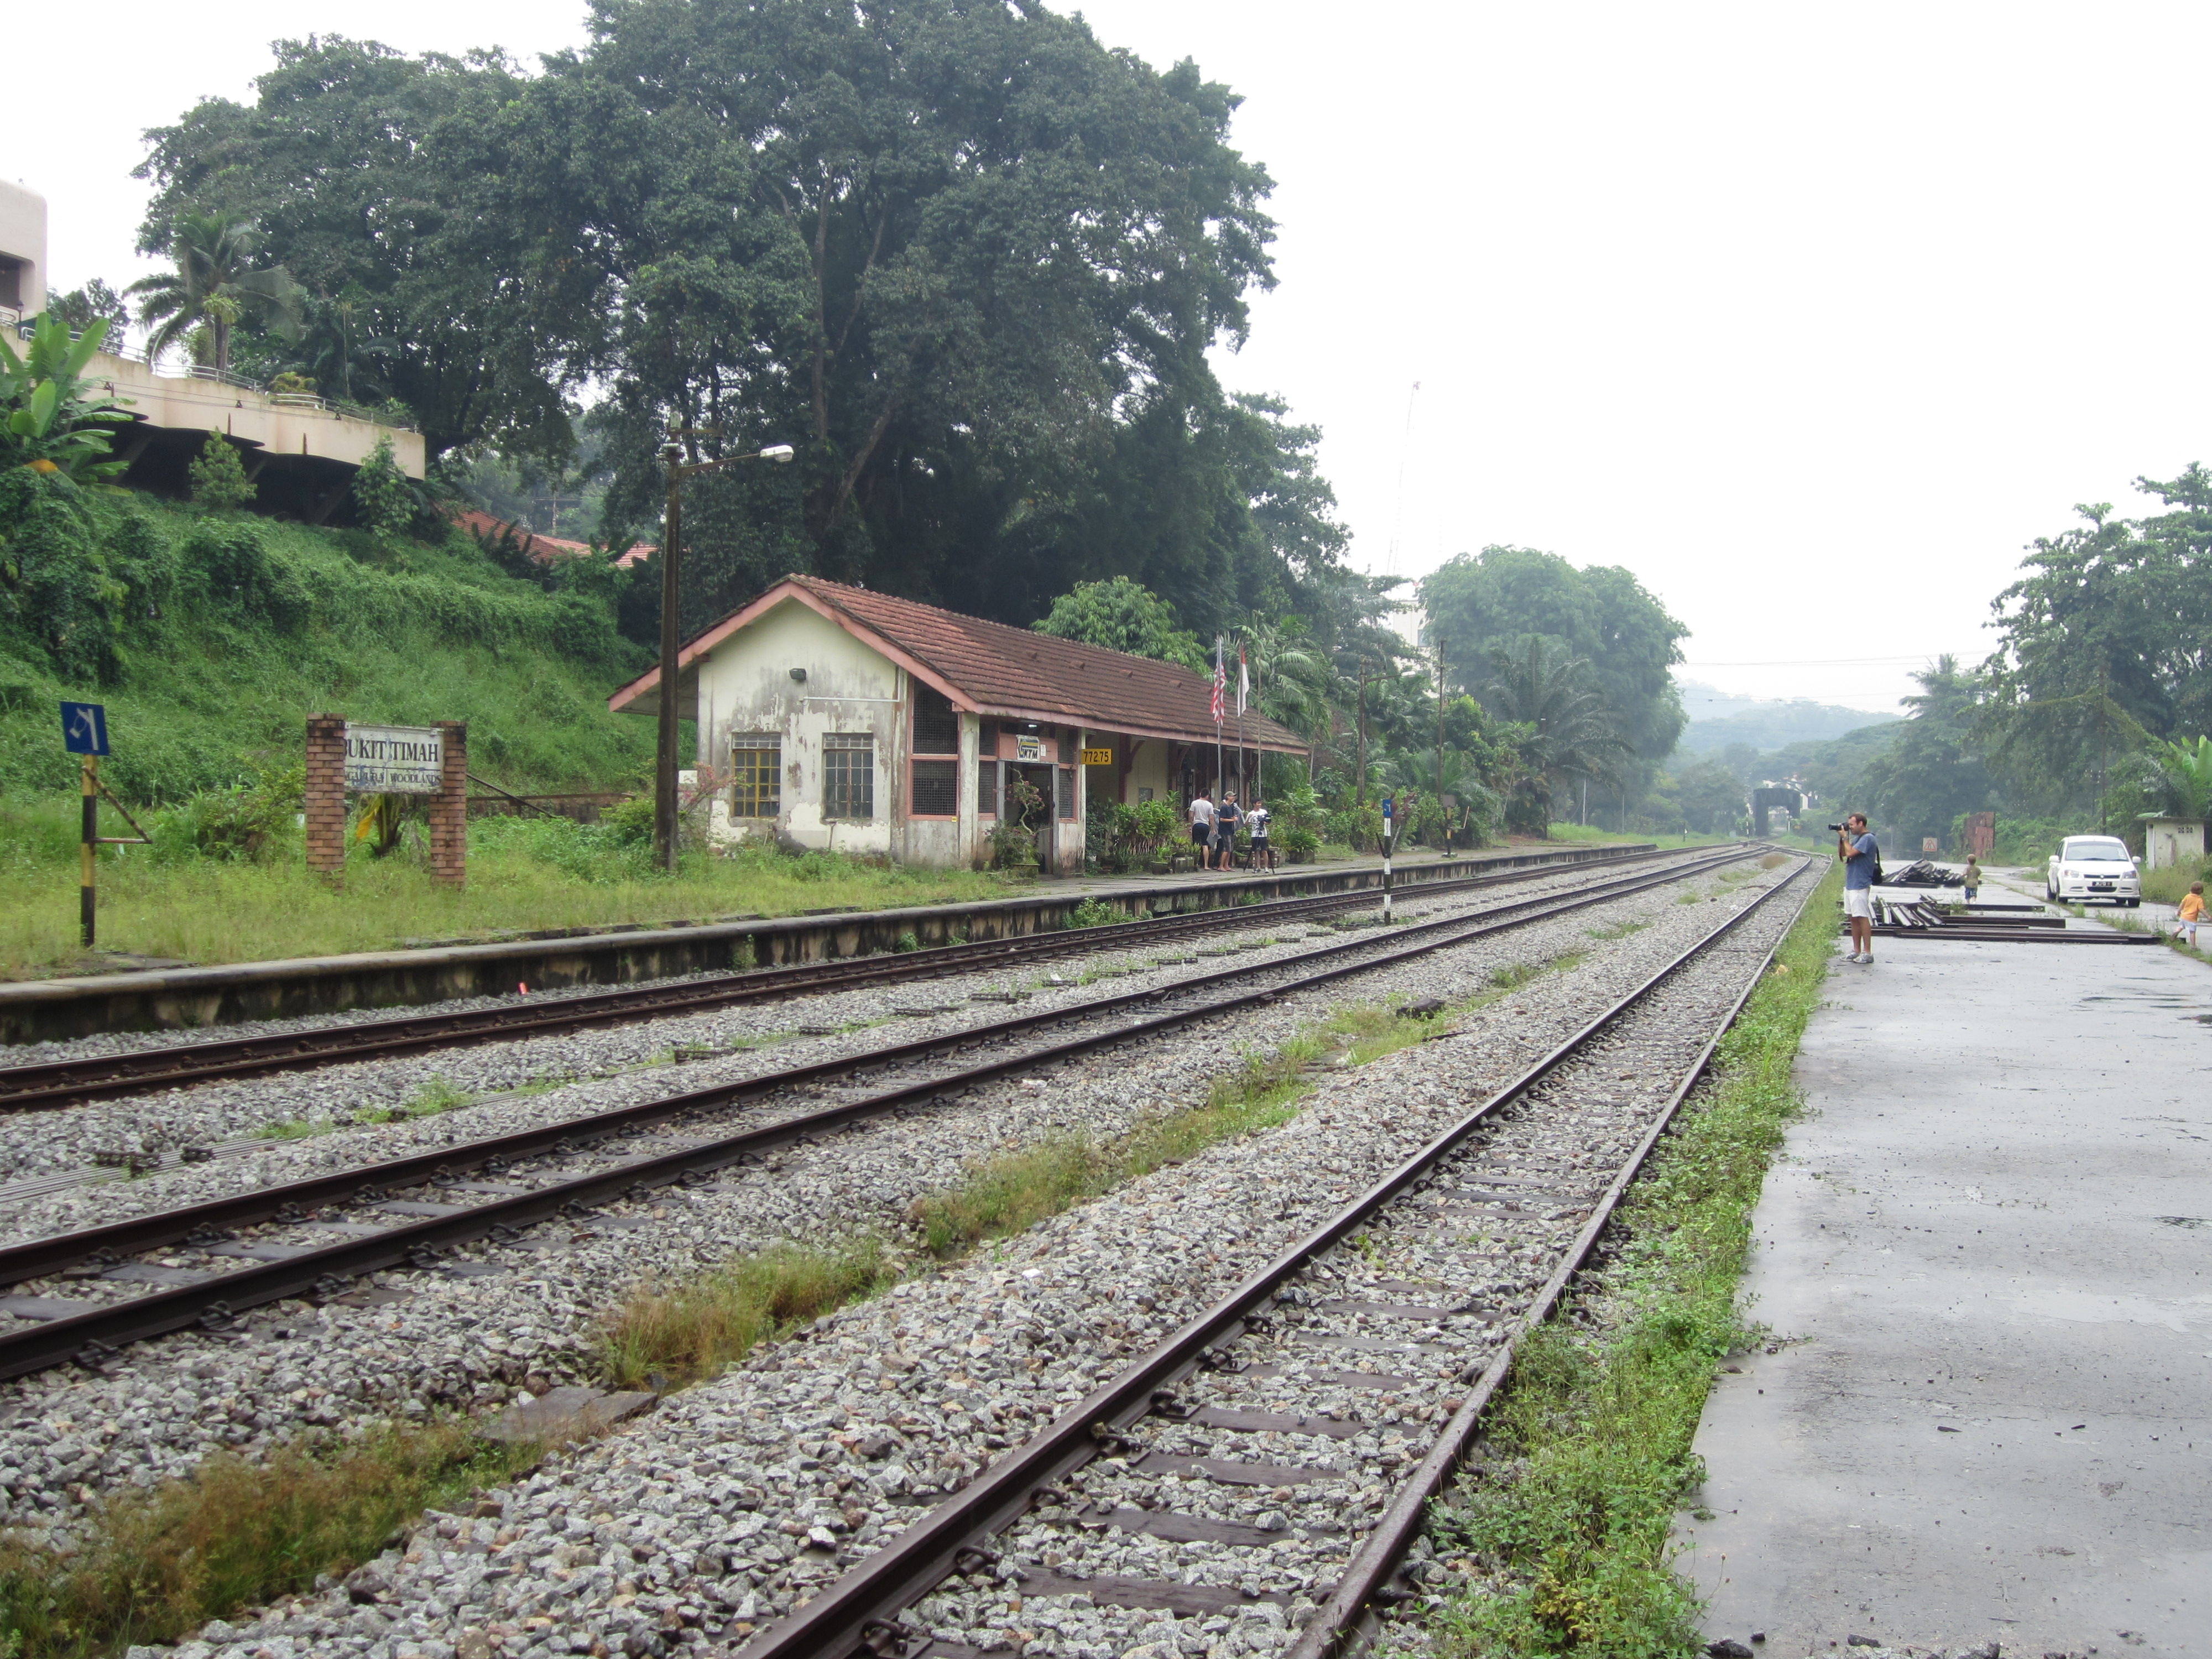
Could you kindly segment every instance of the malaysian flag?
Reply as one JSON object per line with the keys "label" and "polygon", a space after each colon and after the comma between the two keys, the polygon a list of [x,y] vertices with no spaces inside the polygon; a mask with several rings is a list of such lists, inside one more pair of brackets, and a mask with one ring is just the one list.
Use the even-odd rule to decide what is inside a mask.
{"label": "malaysian flag", "polygon": [[1223,640],[1217,635],[1216,655],[1211,702],[1212,717],[1218,726],[1223,722],[1224,715],[1225,667]]}

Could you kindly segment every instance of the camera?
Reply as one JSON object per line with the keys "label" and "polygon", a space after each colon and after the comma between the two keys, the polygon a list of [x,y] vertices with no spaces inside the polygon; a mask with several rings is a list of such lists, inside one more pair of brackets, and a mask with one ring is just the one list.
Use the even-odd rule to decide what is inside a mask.
{"label": "camera", "polygon": [[1832,832],[1841,833],[1844,827],[1842,823],[1838,823],[1826,824],[1826,829]]}

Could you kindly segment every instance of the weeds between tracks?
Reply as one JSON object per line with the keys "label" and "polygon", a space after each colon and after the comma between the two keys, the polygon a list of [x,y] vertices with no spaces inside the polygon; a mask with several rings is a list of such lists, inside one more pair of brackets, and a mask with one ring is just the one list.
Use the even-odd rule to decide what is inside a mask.
{"label": "weeds between tracks", "polygon": [[1703,1478],[1691,1447],[1714,1373],[1725,1354],[1759,1339],[1735,1300],[1765,1173],[1801,1103],[1790,1071],[1833,951],[1833,898],[1842,882],[1839,866],[1824,878],[1715,1056],[1712,1085],[1686,1105],[1617,1213],[1609,1263],[1555,1320],[1525,1340],[1495,1408],[1482,1453],[1488,1474],[1464,1482],[1431,1512],[1435,1552],[1467,1580],[1427,1620],[1433,1650],[1451,1659],[1498,1654],[1562,1656],[1564,1659],[1661,1659],[1695,1650],[1697,1604],[1689,1587],[1669,1570],[1672,1516]]}
{"label": "weeds between tracks", "polygon": [[[1073,1206],[1224,1142],[1289,1121],[1316,1066],[1363,1065],[1436,1033],[1442,1018],[1408,1018],[1392,1002],[1362,1002],[1342,1006],[1272,1051],[1248,1054],[1241,1066],[1215,1079],[1202,1105],[1146,1117],[1124,1135],[1103,1139],[1071,1133],[978,1161],[957,1186],[918,1198],[908,1211],[915,1249],[908,1257],[872,1235],[817,1244],[790,1243],[738,1260],[686,1285],[646,1285],[610,1317],[600,1339],[606,1379],[618,1387],[686,1383],[717,1375],[755,1348],[832,1310],[888,1288],[917,1268],[957,1260],[981,1243],[1012,1236]],[[1493,974],[1489,989],[1445,1011],[1460,1014],[1493,1002],[1544,973],[1566,971],[1583,959],[1573,953],[1540,965],[1514,964]]]}
{"label": "weeds between tracks", "polygon": [[310,1589],[319,1573],[344,1571],[378,1555],[393,1533],[428,1508],[454,1506],[477,1487],[502,1482],[538,1459],[536,1448],[486,1445],[464,1425],[448,1420],[423,1426],[380,1428],[343,1445],[334,1438],[282,1448],[258,1464],[226,1454],[210,1459],[190,1476],[109,1498],[78,1529],[81,1547],[65,1555],[19,1533],[0,1539],[0,1655],[8,1659],[84,1659],[118,1653],[135,1644],[172,1643],[186,1638],[212,1618]]}
{"label": "weeds between tracks", "polygon": [[[319,1573],[342,1573],[376,1555],[396,1529],[527,1468],[537,1450],[487,1444],[460,1421],[380,1428],[349,1443],[332,1438],[280,1449],[260,1463],[219,1455],[185,1478],[107,1498],[70,1527],[77,1547],[65,1554],[24,1532],[0,1537],[0,1659],[93,1659],[139,1643],[177,1641],[210,1620],[310,1588]],[[956,1188],[916,1201],[914,1247],[903,1252],[866,1234],[821,1245],[791,1242],[738,1259],[691,1282],[641,1286],[600,1332],[599,1369],[611,1385],[672,1389],[716,1376],[754,1349],[834,1311],[1143,1175],[1291,1119],[1317,1066],[1361,1065],[1434,1035],[1445,1019],[1498,1000],[1543,974],[1569,970],[1583,958],[1577,954],[1498,969],[1487,989],[1427,1019],[1407,1016],[1396,1002],[1352,1003],[1215,1081],[1202,1105],[1145,1119],[1126,1135],[1103,1141],[1067,1137],[978,1163]]]}

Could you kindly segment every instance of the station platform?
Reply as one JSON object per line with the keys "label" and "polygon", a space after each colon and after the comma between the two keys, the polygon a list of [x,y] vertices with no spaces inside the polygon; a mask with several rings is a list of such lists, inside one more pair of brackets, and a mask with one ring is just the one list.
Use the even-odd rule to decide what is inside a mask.
{"label": "station platform", "polygon": [[2020,943],[1880,940],[1872,968],[1836,961],[1797,1062],[1807,1103],[1754,1213],[1756,1250],[1745,1287],[1750,1314],[1772,1333],[1765,1348],[1731,1360],[1708,1401],[1695,1445],[1708,1468],[1698,1510],[1678,1522],[1681,1570],[1708,1603],[1705,1637],[1778,1659],[1882,1648],[2008,1655],[2212,1656],[2212,969],[2167,950],[2085,951]]}

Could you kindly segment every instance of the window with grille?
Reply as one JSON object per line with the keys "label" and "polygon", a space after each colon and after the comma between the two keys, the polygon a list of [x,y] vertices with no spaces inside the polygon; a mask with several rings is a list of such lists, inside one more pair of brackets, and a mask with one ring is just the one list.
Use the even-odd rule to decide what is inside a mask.
{"label": "window with grille", "polygon": [[999,813],[1000,788],[999,777],[1000,763],[995,759],[985,758],[979,761],[977,793],[978,811],[981,816],[994,817]]}
{"label": "window with grille", "polygon": [[823,814],[828,819],[873,819],[874,738],[872,733],[834,733],[825,736],[823,762]]}
{"label": "window with grille", "polygon": [[912,784],[909,816],[927,817],[953,817],[957,816],[957,760],[918,759],[911,763]]}
{"label": "window with grille", "polygon": [[1073,767],[1062,767],[1058,769],[1058,817],[1063,820],[1073,819],[1076,815],[1075,804],[1075,774]]}
{"label": "window with grille", "polygon": [[959,752],[958,715],[947,698],[920,681],[910,681],[912,709],[912,753],[916,756],[957,757]]}
{"label": "window with grille", "polygon": [[772,818],[780,816],[781,742],[776,734],[740,734],[732,740],[731,813],[733,817]]}

